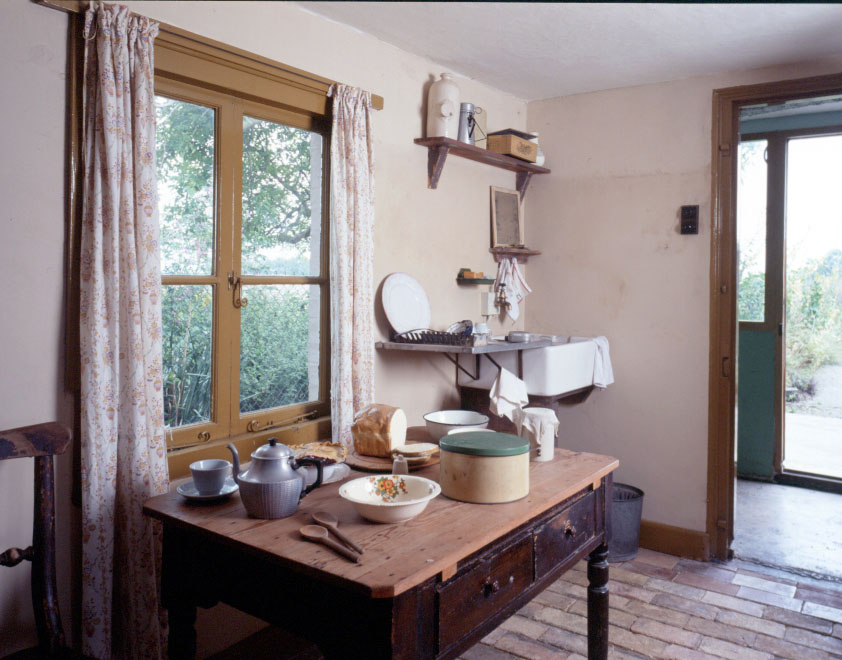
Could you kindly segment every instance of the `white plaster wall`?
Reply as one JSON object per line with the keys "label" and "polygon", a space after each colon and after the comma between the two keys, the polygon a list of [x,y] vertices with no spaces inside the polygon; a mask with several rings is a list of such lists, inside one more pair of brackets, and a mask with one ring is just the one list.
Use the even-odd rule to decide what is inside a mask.
{"label": "white plaster wall", "polygon": [[[368,89],[385,97],[385,109],[374,116],[376,179],[375,281],[378,285],[389,272],[404,271],[416,277],[426,289],[432,306],[432,326],[444,330],[452,321],[479,317],[479,289],[457,287],[454,280],[460,266],[494,273],[494,263],[489,253],[489,185],[514,188],[514,174],[457,158],[448,159],[438,190],[426,189],[427,150],[411,142],[423,135],[426,86],[441,72],[439,67],[356,31],[320,18],[286,2],[129,2],[131,10],[323,76]],[[7,130],[0,136],[3,208],[0,223],[0,307],[4,314],[0,338],[3,354],[0,364],[0,429],[70,416],[68,403],[62,389],[64,197],[64,68],[67,18],[62,14],[27,2],[8,3],[0,31],[0,70],[5,87],[1,112]],[[404,407],[411,423],[421,424],[423,412],[456,404],[453,367],[440,356],[427,357],[399,355],[377,356],[376,391],[379,400]],[[0,656],[34,642],[29,600],[28,568],[0,572]],[[210,654],[258,628],[260,623],[221,606],[199,614],[199,656]],[[458,79],[464,99],[484,108],[489,114],[489,129],[526,126],[526,105],[522,101],[466,79]],[[70,564],[78,559],[69,527],[77,510],[69,508],[70,467],[61,468],[59,498],[66,510],[60,519],[59,536],[62,605],[66,630],[71,631]],[[21,510],[11,506],[0,507],[0,546],[28,544],[32,516],[28,504]],[[32,489],[32,465],[0,464],[0,502],[17,502]],[[377,303],[378,338],[387,338],[388,326]]]}
{"label": "white plaster wall", "polygon": [[[65,55],[66,16],[21,1],[5,5],[0,42],[0,77],[4,87],[0,109],[0,193],[0,316],[0,430],[49,421],[71,421],[69,402],[63,392],[62,360],[63,342],[63,302]],[[0,549],[29,546],[32,535],[33,459],[0,460]],[[30,591],[30,566],[28,562],[17,567],[0,569],[0,656],[35,642]],[[70,541],[73,511],[70,505],[69,454],[61,457],[58,467],[57,532],[64,541],[58,554],[60,605],[65,613],[65,628],[70,628],[70,556],[65,550]]]}
{"label": "white plaster wall", "polygon": [[[529,245],[540,246],[544,254],[530,261],[529,280],[535,292],[526,301],[527,328],[534,331],[609,337],[616,383],[603,392],[596,391],[584,404],[560,408],[560,445],[574,449],[614,455],[621,460],[616,479],[644,489],[644,519],[704,532],[706,519],[708,383],[712,89],[823,74],[842,70],[842,57],[808,64],[704,77],[533,102],[528,105],[528,129],[538,131],[551,175],[534,178],[525,206]],[[687,204],[700,204],[700,233],[696,237],[678,234],[678,207]]]}

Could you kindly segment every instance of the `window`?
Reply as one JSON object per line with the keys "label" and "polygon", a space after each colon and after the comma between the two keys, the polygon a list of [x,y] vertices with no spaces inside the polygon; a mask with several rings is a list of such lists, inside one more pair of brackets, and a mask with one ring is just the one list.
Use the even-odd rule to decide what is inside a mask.
{"label": "window", "polygon": [[767,214],[767,139],[741,141],[739,148],[739,159],[737,200],[738,286],[738,318],[740,322],[763,322],[765,318]]}
{"label": "window", "polygon": [[[170,449],[211,445],[216,450],[229,439],[249,442],[277,434],[285,442],[295,443],[329,435],[329,316],[327,167],[329,124],[324,116],[326,84],[319,91],[322,110],[293,86],[286,92],[258,80],[270,92],[264,99],[254,93],[254,79],[266,78],[266,71],[246,75],[229,66],[229,50],[209,65],[204,52],[193,68],[191,59],[171,56],[165,35],[162,49],[156,41],[156,105],[162,276],[164,407]],[[178,475],[186,466],[172,467],[171,471]],[[196,450],[190,450],[188,462],[196,459]],[[220,78],[221,68],[227,71],[228,78]],[[312,425],[309,435],[300,429]]]}

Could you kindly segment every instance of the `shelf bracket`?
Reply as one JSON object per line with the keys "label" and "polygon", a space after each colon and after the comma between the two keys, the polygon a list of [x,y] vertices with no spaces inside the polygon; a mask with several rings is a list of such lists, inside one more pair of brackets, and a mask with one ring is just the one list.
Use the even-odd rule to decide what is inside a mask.
{"label": "shelf bracket", "polygon": [[532,176],[532,172],[517,172],[516,179],[516,187],[521,197],[521,201],[524,197],[529,184]]}
{"label": "shelf bracket", "polygon": [[461,371],[469,377],[470,379],[475,381],[479,379],[480,371],[479,358],[479,354],[476,355],[475,373],[473,374],[459,363],[458,354],[454,356],[453,354],[447,353],[443,353],[444,356],[454,364],[457,370],[457,384],[458,382],[458,372]]}
{"label": "shelf bracket", "polygon": [[[481,374],[480,367],[480,363],[483,356],[487,359],[497,368],[498,372],[502,369],[501,365],[488,353],[483,353],[475,354],[475,374],[469,371],[459,363],[459,356],[448,353],[443,353],[455,366],[457,370],[457,384],[458,382],[458,371],[462,372],[474,381],[478,380]],[[518,351],[518,377],[522,379],[522,351]]]}
{"label": "shelf bracket", "polygon": [[436,189],[449,149],[445,146],[438,146],[434,147],[429,147],[428,156],[428,189]]}

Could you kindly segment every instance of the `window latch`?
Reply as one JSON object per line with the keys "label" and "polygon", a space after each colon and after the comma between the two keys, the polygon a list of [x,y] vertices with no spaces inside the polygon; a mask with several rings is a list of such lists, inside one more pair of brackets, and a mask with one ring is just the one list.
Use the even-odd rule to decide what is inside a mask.
{"label": "window latch", "polygon": [[242,282],[241,277],[237,275],[233,272],[229,272],[228,277],[228,286],[229,290],[232,290],[233,301],[233,306],[238,309],[247,306],[248,302],[247,298],[242,297]]}

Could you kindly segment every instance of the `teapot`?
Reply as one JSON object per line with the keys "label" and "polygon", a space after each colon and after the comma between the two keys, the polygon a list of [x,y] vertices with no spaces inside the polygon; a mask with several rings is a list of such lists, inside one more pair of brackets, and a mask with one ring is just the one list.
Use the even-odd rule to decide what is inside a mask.
{"label": "teapot", "polygon": [[[277,438],[270,438],[268,443],[255,450],[251,455],[252,461],[249,469],[240,475],[240,464],[238,451],[232,443],[227,445],[233,456],[233,478],[239,487],[242,501],[249,515],[256,518],[273,519],[286,517],[294,514],[301,499],[310,492],[321,485],[323,476],[323,464],[320,460],[311,458],[296,459],[291,449],[285,445],[278,443]],[[315,465],[317,472],[316,480],[310,487],[305,487],[305,478],[296,472],[297,468],[305,464]]]}

